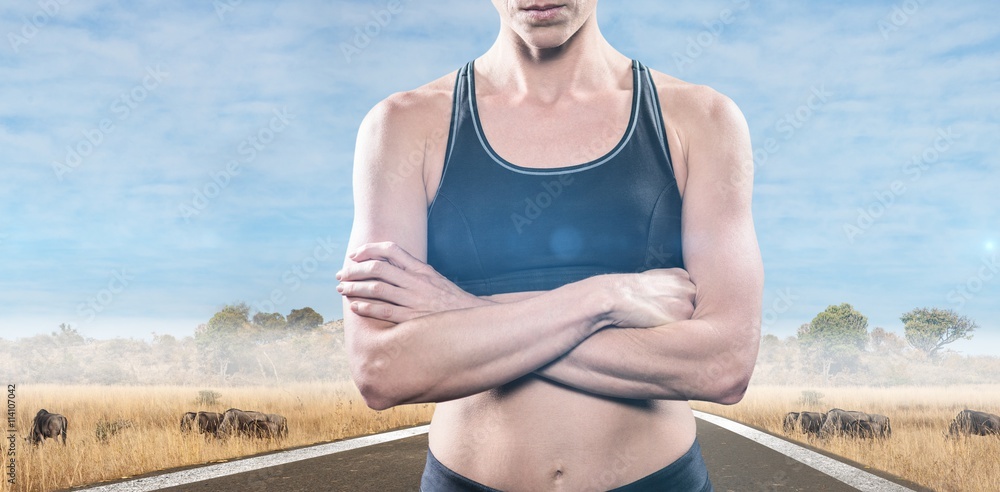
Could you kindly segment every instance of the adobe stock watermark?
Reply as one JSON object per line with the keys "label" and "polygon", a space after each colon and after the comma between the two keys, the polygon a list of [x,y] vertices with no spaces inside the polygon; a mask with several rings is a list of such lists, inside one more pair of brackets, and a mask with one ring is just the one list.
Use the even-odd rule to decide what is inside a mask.
{"label": "adobe stock watermark", "polygon": [[826,89],[824,84],[812,86],[804,103],[777,119],[773,125],[774,130],[781,138],[767,137],[762,144],[752,150],[752,160],[748,165],[736,167],[733,173],[729,177],[728,182],[723,180],[716,183],[718,191],[722,193],[739,186],[752,179],[755,169],[765,166],[770,159],[782,149],[782,142],[790,141],[797,133],[807,126],[808,122],[830,102],[835,95]]}
{"label": "adobe stock watermark", "polygon": [[958,285],[947,294],[947,299],[958,308],[962,308],[969,301],[976,297],[984,288],[989,283],[1000,273],[1000,256],[996,251],[991,254],[983,257],[980,265],[975,274],[971,276],[962,284]]}
{"label": "adobe stock watermark", "polygon": [[251,306],[258,312],[268,313],[276,312],[276,308],[288,300],[287,294],[296,292],[302,286],[302,282],[315,274],[319,269],[320,265],[330,260],[336,252],[344,250],[330,235],[325,238],[317,238],[316,243],[310,255],[291,265],[281,276],[282,283],[288,287],[284,288],[273,288],[266,299],[252,302]]}
{"label": "adobe stock watermark", "polygon": [[351,64],[354,57],[370,46],[373,40],[380,35],[387,26],[391,23],[395,16],[403,12],[404,8],[402,0],[389,0],[384,8],[370,11],[368,20],[364,23],[354,27],[353,35],[348,42],[341,42],[340,49],[346,61]]}
{"label": "adobe stock watermark", "polygon": [[716,43],[729,25],[733,24],[739,14],[749,9],[750,5],[750,0],[734,0],[734,8],[723,8],[716,17],[709,21],[703,22],[704,29],[694,36],[688,38],[683,52],[674,52],[672,56],[678,71],[683,72],[689,67],[711,47]]}
{"label": "adobe stock watermark", "polygon": [[619,449],[615,451],[615,458],[609,466],[605,467],[603,471],[597,476],[592,479],[587,487],[582,490],[587,492],[598,492],[610,490],[625,477],[628,476],[630,471],[638,460],[638,458],[633,449]]}
{"label": "adobe stock watermark", "polygon": [[[691,387],[703,390],[707,388],[719,388],[720,383],[732,380],[734,375],[733,370],[735,366],[735,362],[745,357],[748,352],[756,350],[759,345],[759,340],[752,340],[743,336],[730,336],[717,341],[716,354],[702,361],[698,376],[698,382]],[[687,398],[691,399],[702,399],[700,398]]]}
{"label": "adobe stock watermark", "polygon": [[15,53],[19,53],[20,47],[27,44],[38,35],[41,29],[48,24],[58,15],[62,8],[70,2],[70,0],[37,0],[38,9],[30,16],[22,16],[22,21],[20,31],[10,31],[7,35],[8,41],[12,49]]}
{"label": "adobe stock watermark", "polygon": [[105,287],[101,289],[93,296],[78,304],[77,309],[77,315],[81,317],[85,322],[90,322],[94,320],[98,314],[102,312],[112,304],[117,296],[125,290],[136,277],[126,268],[111,270],[110,277]]}
{"label": "adobe stock watermark", "polygon": [[525,203],[523,216],[520,211],[512,213],[510,217],[516,231],[520,234],[524,233],[524,228],[540,217],[545,209],[546,209],[563,193],[564,189],[573,183],[574,179],[573,175],[569,173],[562,173],[550,180],[545,181],[540,184],[541,191],[533,196],[525,198],[524,202]]}
{"label": "adobe stock watermark", "polygon": [[159,87],[169,75],[159,64],[154,67],[146,66],[146,72],[141,81],[130,89],[122,93],[109,104],[109,110],[115,118],[105,117],[100,120],[92,127],[81,131],[82,137],[72,144],[66,146],[65,158],[61,161],[53,161],[51,165],[56,178],[61,182],[65,176],[75,170],[103,144],[107,136],[116,130],[116,122],[123,122],[127,120],[138,106],[149,97],[152,92]]}
{"label": "adobe stock watermark", "polygon": [[[536,193],[526,197],[510,216],[513,225],[518,234],[522,234],[526,227],[530,225],[542,215],[546,209],[552,205],[574,181],[576,173],[570,172],[551,173],[551,178],[539,183]],[[604,130],[600,137],[590,139],[587,144],[576,147],[569,159],[571,164],[562,167],[567,167],[586,163],[598,160],[594,156],[608,158],[609,149],[602,144],[609,141],[614,142],[615,147],[622,138],[623,133],[629,129],[619,130],[618,122],[608,118],[598,127]]]}
{"label": "adobe stock watermark", "polygon": [[[853,244],[856,239],[866,233],[897,201],[908,189],[905,182],[900,178],[889,183],[886,188],[875,190],[873,194],[875,199],[866,206],[857,208],[857,213],[854,223],[845,222],[842,227],[846,237]],[[920,152],[912,157],[902,168],[903,173],[909,176],[911,182],[917,182],[930,167],[941,159],[942,155],[949,151],[961,136],[955,133],[952,128],[938,129],[936,139]]]}
{"label": "adobe stock watermark", "polygon": [[905,24],[907,24],[926,2],[926,0],[906,0],[901,3],[893,6],[889,13],[879,20],[877,24],[878,29],[884,40],[888,40],[893,32],[899,31]]}
{"label": "adobe stock watermark", "polygon": [[425,157],[425,153],[427,148],[439,146],[446,142],[448,135],[448,131],[437,129],[424,140],[415,140],[408,153],[405,162],[391,171],[388,176],[388,180],[392,185],[397,185],[411,177],[416,172],[420,172],[423,168]]}
{"label": "adobe stock watermark", "polygon": [[[647,245],[646,256],[643,265],[635,269],[632,273],[641,273],[647,270],[666,268],[672,268],[681,263],[682,258],[673,252],[667,252],[668,245],[661,243],[654,244]],[[669,248],[675,251],[679,249],[678,245],[673,245]]]}
{"label": "adobe stock watermark", "polygon": [[779,320],[781,316],[790,310],[800,298],[790,288],[784,288],[776,291],[775,297],[769,306],[763,309],[762,314],[762,327],[771,327]]}
{"label": "adobe stock watermark", "polygon": [[235,8],[243,4],[243,0],[213,0],[212,4],[216,15],[221,22],[225,22],[225,16],[232,12],[236,9]]}
{"label": "adobe stock watermark", "polygon": [[296,116],[288,112],[287,107],[282,109],[272,108],[273,115],[266,124],[237,144],[236,151],[243,159],[230,159],[223,168],[210,172],[210,180],[195,189],[190,200],[179,205],[179,215],[187,221],[203,212],[214,199],[218,197],[242,171],[241,166],[252,163],[264,149],[275,141],[276,137],[285,131]]}

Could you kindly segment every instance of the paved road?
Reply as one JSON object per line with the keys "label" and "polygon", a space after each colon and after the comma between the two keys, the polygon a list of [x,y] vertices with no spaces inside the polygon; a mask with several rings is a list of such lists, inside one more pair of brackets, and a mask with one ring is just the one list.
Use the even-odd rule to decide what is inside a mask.
{"label": "paved road", "polygon": [[[834,492],[859,490],[773,449],[781,449],[831,473],[851,480],[861,475],[859,486],[872,491],[907,490],[896,483],[917,491],[927,490],[893,477],[870,470],[865,473],[858,470],[861,466],[813,448],[816,454],[745,426],[709,415],[697,418],[698,436],[711,479],[717,491],[813,491]],[[125,492],[141,490],[158,490],[174,492],[240,492],[373,491],[382,492],[417,491],[426,456],[427,435],[416,428],[399,432],[409,437],[245,472],[164,488],[156,488],[139,480],[101,487],[105,491]],[[192,468],[200,474],[210,468]]]}
{"label": "paved road", "polygon": [[[757,443],[746,437],[698,418],[697,422],[698,436],[710,478],[717,491],[821,491],[825,492],[856,491],[857,489],[786,455]],[[903,485],[894,490],[928,491],[927,489],[884,473],[869,469],[864,471],[877,477],[883,478],[894,484]],[[805,446],[808,450],[833,459],[836,464],[846,464],[858,469],[864,469],[864,465],[844,459],[810,446]],[[876,486],[867,490],[891,490]]]}
{"label": "paved road", "polygon": [[418,491],[420,477],[424,466],[427,446],[427,433],[416,436],[356,449],[322,457],[309,459],[263,469],[160,490],[174,492],[265,492],[366,491],[376,492],[407,491]]}

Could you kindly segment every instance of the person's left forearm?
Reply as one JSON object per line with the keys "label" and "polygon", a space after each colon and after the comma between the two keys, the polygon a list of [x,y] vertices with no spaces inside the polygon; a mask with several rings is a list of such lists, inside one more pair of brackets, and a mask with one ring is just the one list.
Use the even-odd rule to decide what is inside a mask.
{"label": "person's left forearm", "polygon": [[548,379],[591,393],[612,397],[636,399],[700,400],[724,403],[737,400],[744,389],[741,382],[747,380],[753,367],[759,335],[750,322],[744,327],[717,327],[706,321],[694,319],[679,321],[652,328],[607,328],[593,334],[563,356],[534,372]]}
{"label": "person's left forearm", "polygon": [[[656,327],[646,328],[610,327],[596,332],[557,360],[533,372],[542,377],[587,392],[605,396],[634,399],[711,400],[725,400],[734,374],[749,376],[755,357],[759,334],[751,322],[744,327],[716,327],[704,320],[683,320]],[[491,302],[511,302],[536,295],[541,292],[523,292],[479,298]]]}

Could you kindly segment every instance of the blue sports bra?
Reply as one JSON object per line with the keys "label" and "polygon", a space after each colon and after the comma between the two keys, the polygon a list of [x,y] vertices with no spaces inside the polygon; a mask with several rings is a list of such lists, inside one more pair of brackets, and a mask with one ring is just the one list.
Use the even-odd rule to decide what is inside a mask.
{"label": "blue sports bra", "polygon": [[476,102],[474,68],[472,60],[457,72],[452,112],[445,162],[439,187],[428,209],[428,264],[463,289],[477,296],[522,291],[548,290],[598,274],[639,272],[655,268],[683,267],[681,244],[681,201],[667,145],[657,93],[648,69],[633,59],[633,90],[631,114],[626,132],[612,150],[600,158],[580,164],[549,169],[527,168],[507,162],[492,149],[482,130]]}

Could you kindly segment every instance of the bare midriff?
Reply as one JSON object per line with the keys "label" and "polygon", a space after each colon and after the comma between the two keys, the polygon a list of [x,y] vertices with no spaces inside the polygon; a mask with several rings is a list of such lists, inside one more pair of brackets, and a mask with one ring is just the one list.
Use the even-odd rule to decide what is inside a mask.
{"label": "bare midriff", "polygon": [[[430,449],[441,463],[463,476],[501,490],[606,490],[632,482],[664,467],[683,455],[691,446],[695,438],[695,421],[687,401],[623,399],[599,396],[556,383],[534,374],[529,375],[488,391],[460,399],[437,403],[429,433]],[[491,297],[514,299],[520,292]]]}
{"label": "bare midriff", "polygon": [[[682,456],[693,444],[696,431],[693,414],[687,401],[657,400],[631,400],[598,396],[530,374],[498,388],[464,398],[437,403],[429,435],[430,449],[442,464],[468,478],[502,490],[608,490],[634,481],[661,469]],[[602,103],[585,106],[616,123],[588,126],[574,125],[572,131],[539,147],[510,137],[515,134],[545,134],[546,128],[533,128],[529,118],[502,115],[487,96],[479,98],[480,110],[489,139],[501,155],[526,166],[546,162],[565,164],[567,154],[581,162],[599,157],[612,148],[627,124],[632,75],[622,77],[622,91]],[[424,173],[428,206],[440,182],[445,154],[445,138],[428,139]],[[439,80],[437,135],[448,135],[454,74]],[[677,182],[683,197],[686,170],[683,162],[674,155]],[[508,302],[533,294],[517,292],[492,296],[493,301]],[[562,121],[579,121],[581,116],[568,114]],[[679,148],[678,142],[671,140],[672,148]],[[580,128],[592,128],[591,132],[581,132]]]}

